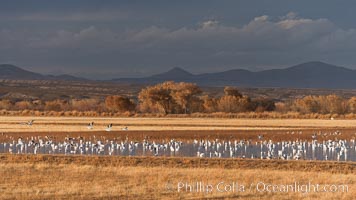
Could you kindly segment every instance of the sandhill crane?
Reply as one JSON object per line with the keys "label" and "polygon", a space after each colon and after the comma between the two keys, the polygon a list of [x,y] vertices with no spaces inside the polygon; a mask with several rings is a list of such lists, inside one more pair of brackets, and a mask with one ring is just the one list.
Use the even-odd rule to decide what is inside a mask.
{"label": "sandhill crane", "polygon": [[107,131],[111,131],[112,130],[112,126],[114,125],[110,124],[106,127],[105,131],[106,130]]}
{"label": "sandhill crane", "polygon": [[312,138],[314,141],[317,137],[316,133],[315,133],[312,135]]}
{"label": "sandhill crane", "polygon": [[94,122],[92,122],[87,125],[87,129],[92,130],[94,127]]}
{"label": "sandhill crane", "polygon": [[263,135],[258,135],[258,139],[261,140],[263,139]]}
{"label": "sandhill crane", "polygon": [[34,120],[32,120],[22,123],[19,124],[25,125],[32,126],[34,122]]}
{"label": "sandhill crane", "polygon": [[18,139],[18,143],[16,145],[17,150],[18,148],[18,153],[17,151],[18,154],[23,153],[24,148],[24,144],[21,137],[19,138]]}

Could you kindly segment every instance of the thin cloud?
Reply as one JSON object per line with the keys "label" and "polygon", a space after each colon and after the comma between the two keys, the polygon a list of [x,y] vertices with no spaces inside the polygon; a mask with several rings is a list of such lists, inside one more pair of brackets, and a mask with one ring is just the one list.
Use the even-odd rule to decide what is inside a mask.
{"label": "thin cloud", "polygon": [[215,20],[207,20],[209,21],[205,21],[201,23],[201,27],[204,28],[210,28],[217,27],[219,25],[219,21]]}

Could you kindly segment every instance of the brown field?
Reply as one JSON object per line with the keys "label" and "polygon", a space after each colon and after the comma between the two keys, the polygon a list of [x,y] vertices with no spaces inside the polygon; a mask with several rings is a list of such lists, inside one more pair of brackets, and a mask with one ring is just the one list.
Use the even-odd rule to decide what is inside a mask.
{"label": "brown field", "polygon": [[[106,118],[74,117],[8,117],[0,116],[0,131],[5,132],[44,132],[63,131],[70,132],[87,131],[86,126],[88,123],[94,121],[96,125],[94,131],[100,131],[104,130],[105,126],[112,122],[114,126],[114,130],[121,130],[122,127],[128,126],[130,130],[144,131],[165,130],[250,130],[269,130],[288,129],[292,130],[297,129],[301,130],[303,129],[336,128],[356,128],[356,120],[331,120],[309,119],[236,119],[202,118]],[[25,122],[32,119],[35,120],[34,126],[30,127],[20,124],[21,122]]]}
{"label": "brown field", "polygon": [[[287,162],[283,161],[263,161],[228,159],[169,158],[134,158],[116,157],[112,158],[106,157],[52,156],[37,156],[1,155],[0,174],[2,178],[0,199],[18,198],[17,199],[143,199],[353,199],[355,195],[356,176],[355,171],[356,165],[351,163],[316,162],[298,161]],[[333,192],[312,192],[308,193],[298,192],[260,192],[256,190],[256,185],[260,182],[274,184],[291,184],[295,182],[308,185],[309,181],[313,184],[326,185],[324,184],[347,185],[348,190]],[[178,184],[193,184],[198,181],[215,186],[222,181],[228,184],[234,182],[244,186],[243,190],[220,192],[216,189],[209,193],[181,189],[178,193]]]}
{"label": "brown field", "polygon": [[[356,163],[350,162],[257,160],[241,159],[202,159],[198,158],[138,157],[84,156],[36,155],[18,155],[0,154],[0,199],[354,199],[356,182]],[[154,140],[166,140],[174,138],[178,140],[207,139],[247,139],[256,140],[258,134],[263,134],[265,139],[280,140],[311,139],[311,135],[315,132],[331,133],[337,130],[341,131],[341,135],[333,135],[319,136],[323,139],[351,139],[356,137],[356,120],[266,120],[187,118],[101,118],[67,117],[0,117],[0,142],[19,137],[42,136],[52,136],[56,140],[60,140],[67,136],[74,137],[99,137],[109,139],[123,139],[127,137],[131,140],[140,140],[147,138]],[[349,191],[325,192],[258,192],[255,185],[260,182],[280,185],[285,184],[289,185],[297,182],[302,185],[310,183],[324,185],[347,185]],[[247,187],[244,191],[222,192],[215,190],[211,192],[190,192],[183,189],[178,192],[178,184],[201,182],[215,186],[222,181],[226,183],[236,182]],[[108,123],[114,123],[114,128],[112,132],[102,131]],[[92,121],[96,122],[94,130],[88,130],[85,125]],[[34,126],[19,125],[31,119],[35,120]],[[130,131],[121,131],[123,126],[128,126]]]}

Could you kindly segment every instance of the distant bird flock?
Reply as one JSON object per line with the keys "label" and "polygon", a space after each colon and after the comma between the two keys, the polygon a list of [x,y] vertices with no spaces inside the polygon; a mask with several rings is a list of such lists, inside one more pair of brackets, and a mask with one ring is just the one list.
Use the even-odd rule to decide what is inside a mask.
{"label": "distant bird flock", "polygon": [[[7,142],[0,143],[0,153],[21,154],[53,154],[76,155],[97,155],[120,156],[174,156],[189,157],[212,158],[239,158],[262,159],[301,160],[322,160],[345,161],[356,161],[356,146],[355,139],[345,140],[318,140],[319,137],[328,133],[316,133],[311,136],[310,140],[289,140],[277,142],[270,140],[265,140],[262,134],[258,135],[255,141],[249,140],[243,140],[195,139],[192,141],[184,142],[173,139],[165,141],[158,141],[150,140],[146,138],[141,141],[135,141],[129,140],[128,136],[123,140],[115,139],[109,140],[104,136],[97,137],[93,135],[88,138],[80,137],[74,138],[69,136],[60,141],[49,136],[42,137],[38,136],[13,138],[12,136],[2,133],[2,137],[5,137]],[[90,130],[94,128],[94,122],[90,122],[86,127]],[[110,124],[104,130],[111,131],[114,125]],[[34,120],[22,124],[32,126]],[[331,134],[336,136],[342,133],[337,131]],[[125,127],[120,130],[127,131],[129,127]],[[293,132],[286,134],[299,134]]]}

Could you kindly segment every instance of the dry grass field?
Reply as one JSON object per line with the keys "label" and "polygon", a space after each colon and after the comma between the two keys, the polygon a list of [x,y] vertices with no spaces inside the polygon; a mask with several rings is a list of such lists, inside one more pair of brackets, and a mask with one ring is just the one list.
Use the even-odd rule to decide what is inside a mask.
{"label": "dry grass field", "polygon": [[[352,162],[259,160],[241,159],[214,159],[192,158],[146,157],[90,156],[38,155],[20,155],[0,154],[0,199],[353,199],[356,194],[356,163]],[[164,118],[94,118],[74,117],[70,118],[50,117],[0,117],[0,142],[11,138],[49,135],[57,139],[62,139],[67,136],[98,137],[122,139],[128,137],[132,140],[141,140],[148,137],[152,140],[168,140],[172,138],[183,140],[190,140],[198,138],[245,139],[255,140],[259,134],[263,134],[265,139],[270,139],[274,141],[290,139],[305,139],[310,140],[313,133],[319,131],[326,132],[341,131],[342,135],[332,136],[326,136],[322,139],[351,139],[356,137],[356,120],[262,120],[240,119]],[[261,188],[261,183],[280,186],[297,183],[303,188],[298,192],[291,191],[285,192],[267,192]],[[303,187],[309,183],[313,185],[317,184],[322,185],[347,186],[347,191],[339,191],[331,192],[315,191],[304,192]],[[112,132],[104,132],[105,125],[113,122],[114,128]],[[93,130],[87,130],[86,125],[92,121],[96,122]],[[19,124],[32,119],[36,121],[30,126]],[[236,185],[235,191],[228,191],[231,183]],[[129,126],[129,131],[122,131],[121,127]],[[191,185],[193,191],[190,191],[187,185]]]}
{"label": "dry grass field", "polygon": [[[143,131],[170,130],[271,130],[288,129],[293,130],[297,129],[326,128],[356,128],[356,120],[331,120],[309,119],[236,119],[202,118],[106,118],[74,117],[6,117],[0,116],[0,131],[5,132],[44,132],[63,131],[72,132],[87,131],[86,125],[94,120],[95,124],[95,128],[94,131],[102,131],[111,122],[114,126],[113,130],[122,130],[120,129],[128,125],[130,131],[131,130]],[[30,127],[19,124],[30,120],[35,120],[34,126]]]}
{"label": "dry grass field", "polygon": [[[353,199],[355,195],[356,176],[355,172],[356,168],[355,164],[346,163],[294,161],[290,162],[280,161],[262,161],[227,159],[168,158],[132,158],[118,157],[114,158],[102,157],[54,156],[35,156],[1,155],[0,174],[2,178],[0,186],[0,199],[10,199],[14,198],[21,199]],[[347,190],[334,192],[266,192],[260,185],[257,191],[257,184],[262,182],[268,184],[292,184],[297,181],[300,185],[310,183],[324,185],[347,185]],[[197,182],[202,182],[202,184],[216,186],[220,183],[219,190],[215,188],[210,193],[196,188],[190,191],[178,184],[189,184],[193,185]],[[234,190],[225,189],[225,185],[230,185],[234,182],[241,185]]]}

